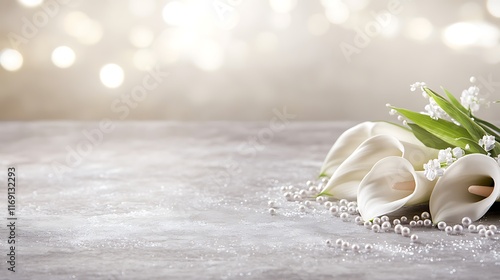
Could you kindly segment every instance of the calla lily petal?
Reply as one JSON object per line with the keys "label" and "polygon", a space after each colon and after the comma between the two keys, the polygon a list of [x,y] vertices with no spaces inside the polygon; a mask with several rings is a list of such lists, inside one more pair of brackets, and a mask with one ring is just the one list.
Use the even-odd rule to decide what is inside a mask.
{"label": "calla lily petal", "polygon": [[[500,200],[500,168],[497,162],[491,157],[481,154],[470,154],[459,159],[449,167],[438,181],[430,198],[430,211],[434,223],[442,221],[449,223],[460,223],[463,217],[468,217],[475,221],[479,219],[486,213],[496,200]],[[470,193],[468,188],[473,185],[493,186],[493,190],[489,196],[483,197]]]}
{"label": "calla lily petal", "polygon": [[326,176],[331,177],[335,171],[345,159],[347,159],[360,144],[372,137],[378,135],[391,135],[402,141],[422,145],[418,139],[414,136],[412,132],[394,124],[383,122],[363,122],[345,131],[336,141],[330,150],[325,159],[320,172],[322,176]]}
{"label": "calla lily petal", "polygon": [[346,159],[341,163],[334,173],[321,193],[321,195],[328,195],[338,199],[356,200],[359,184],[377,162],[385,157],[392,156],[404,157],[410,161],[414,168],[418,168],[422,169],[423,164],[431,158],[436,157],[438,151],[434,149],[428,148],[420,144],[414,144],[398,140],[396,137],[388,135],[378,135],[372,137],[365,141]]}
{"label": "calla lily petal", "polygon": [[[417,171],[407,159],[395,156],[390,156],[381,160],[376,163],[368,174],[364,177],[359,186],[357,199],[359,211],[363,219],[367,221],[379,216],[387,214],[396,211],[404,206],[415,205],[428,202],[435,184],[436,183],[426,179],[422,171]],[[397,188],[398,183],[406,186],[404,188]]]}

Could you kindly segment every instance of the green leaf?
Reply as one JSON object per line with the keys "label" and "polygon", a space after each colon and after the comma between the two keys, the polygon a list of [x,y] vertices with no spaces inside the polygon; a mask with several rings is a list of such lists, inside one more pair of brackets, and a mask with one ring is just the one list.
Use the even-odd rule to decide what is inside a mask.
{"label": "green leaf", "polygon": [[423,88],[435,101],[448,115],[459,123],[469,132],[473,139],[481,139],[486,133],[483,128],[476,123],[466,114],[456,107],[443,97],[428,88]]}
{"label": "green leaf", "polygon": [[444,88],[442,88],[445,93],[450,101],[451,105],[452,104],[458,109],[464,113],[466,113],[467,114],[469,110],[462,105],[461,102],[458,101],[453,94],[452,94],[447,90]]}
{"label": "green leaf", "polygon": [[[405,109],[401,108],[391,107],[403,116],[431,134],[445,142],[450,144],[449,147],[459,147],[465,150],[465,146],[470,143],[467,141],[462,140],[472,138],[466,129],[451,122],[442,119],[434,120],[430,116],[422,114]],[[484,153],[484,150],[480,151],[476,151],[479,152]]]}
{"label": "green leaf", "polygon": [[450,144],[444,141],[440,138],[429,132],[418,125],[413,123],[408,123],[413,133],[416,137],[419,140],[426,146],[431,148],[440,149],[445,149],[451,146],[450,145]]}
{"label": "green leaf", "polygon": [[469,149],[468,150],[464,148],[463,149],[467,152],[477,153],[486,154],[486,151],[475,141],[469,138],[464,138],[466,137],[462,138],[456,139],[464,143],[466,143],[466,145],[469,145]]}

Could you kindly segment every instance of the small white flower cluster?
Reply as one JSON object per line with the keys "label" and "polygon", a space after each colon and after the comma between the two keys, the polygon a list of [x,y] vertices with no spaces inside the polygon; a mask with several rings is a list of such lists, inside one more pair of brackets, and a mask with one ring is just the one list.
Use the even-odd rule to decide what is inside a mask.
{"label": "small white flower cluster", "polygon": [[485,104],[487,105],[488,104],[484,98],[480,98],[479,96],[480,88],[476,86],[472,86],[467,89],[463,91],[461,96],[460,99],[462,105],[473,113],[478,111],[479,110],[481,105]]}
{"label": "small white flower cluster", "polygon": [[424,88],[426,85],[426,83],[424,82],[415,82],[414,84],[410,85],[410,89],[412,92],[416,90],[418,88],[420,88],[422,92],[422,96],[425,98],[427,98],[429,97],[425,91]]}
{"label": "small white flower cluster", "polygon": [[437,159],[433,159],[428,161],[428,163],[424,164],[424,175],[428,180],[433,181],[437,178],[443,176],[444,170],[457,160],[460,157],[464,156],[465,152],[459,147],[452,148],[454,149],[449,148],[439,151]]}
{"label": "small white flower cluster", "polygon": [[485,135],[482,139],[479,140],[479,145],[484,148],[486,152],[493,150],[495,146],[496,141],[494,136],[489,135]]}
{"label": "small white flower cluster", "polygon": [[422,91],[422,96],[427,99],[428,99],[429,103],[429,104],[424,107],[424,108],[426,112],[425,113],[431,117],[431,118],[436,120],[441,119],[445,119],[451,121],[453,121],[451,117],[436,103],[434,99],[429,96],[425,91],[424,88],[426,87],[426,83],[424,82],[417,82],[411,85],[410,86],[410,90],[415,91],[419,87]]}

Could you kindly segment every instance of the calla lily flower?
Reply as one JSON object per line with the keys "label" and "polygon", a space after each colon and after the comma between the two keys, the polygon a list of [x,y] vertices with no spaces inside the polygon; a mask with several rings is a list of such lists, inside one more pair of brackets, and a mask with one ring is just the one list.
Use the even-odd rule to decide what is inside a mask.
{"label": "calla lily flower", "polygon": [[412,132],[397,125],[385,122],[363,122],[345,131],[336,141],[327,155],[321,168],[320,176],[324,176],[331,177],[340,164],[348,158],[358,147],[362,143],[373,136],[380,135],[391,135],[402,141],[421,145],[417,138],[413,134]]}
{"label": "calla lily flower", "polygon": [[416,171],[413,165],[406,159],[402,157],[391,156],[378,161],[367,175],[363,179],[359,185],[357,202],[360,214],[365,221],[396,211],[404,206],[415,205],[428,202],[436,181],[429,181],[425,176],[423,171]]}
{"label": "calla lily flower", "polygon": [[495,201],[500,201],[500,166],[496,160],[488,156],[481,154],[470,154],[459,159],[449,167],[438,181],[430,198],[430,211],[434,223],[442,221],[449,223],[460,223],[463,217],[468,217],[475,221],[481,218],[489,209]]}
{"label": "calla lily flower", "polygon": [[402,141],[391,135],[378,135],[370,138],[359,145],[337,168],[320,195],[328,195],[338,199],[356,200],[358,191],[358,187],[363,178],[367,175],[377,162],[384,158],[391,156],[403,157],[409,161],[414,168],[421,170],[426,161],[437,156],[438,151],[427,147],[420,143],[416,144]]}

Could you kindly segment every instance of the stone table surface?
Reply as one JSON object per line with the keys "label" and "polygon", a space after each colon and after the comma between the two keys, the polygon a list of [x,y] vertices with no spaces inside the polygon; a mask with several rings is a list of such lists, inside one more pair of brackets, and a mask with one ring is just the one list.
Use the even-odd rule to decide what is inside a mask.
{"label": "stone table surface", "polygon": [[[413,228],[412,232],[418,234],[419,242],[411,243],[409,238],[391,232],[375,233],[355,224],[330,215],[323,205],[314,204],[301,213],[296,202],[286,202],[280,189],[282,185],[304,186],[306,181],[316,178],[324,157],[337,137],[353,123],[335,122],[270,123],[212,122],[202,123],[160,122],[2,122],[0,126],[0,207],[1,211],[0,244],[1,254],[0,279],[478,279],[496,279],[500,273],[500,247],[498,237],[487,239],[468,232],[455,236],[449,236],[435,228]],[[7,168],[16,167],[15,273],[8,270],[9,236],[7,206]],[[339,239],[362,246],[359,252],[326,246],[325,241]],[[498,206],[494,207],[480,223],[500,225]],[[401,210],[409,218],[424,211],[426,206]],[[277,201],[276,215],[269,215],[268,200]],[[369,253],[364,250],[365,243],[374,247]]]}

